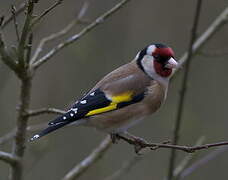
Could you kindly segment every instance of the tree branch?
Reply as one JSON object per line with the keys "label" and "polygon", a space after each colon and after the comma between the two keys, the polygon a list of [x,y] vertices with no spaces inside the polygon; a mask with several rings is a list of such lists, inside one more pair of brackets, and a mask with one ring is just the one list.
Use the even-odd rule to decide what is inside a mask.
{"label": "tree branch", "polygon": [[[149,143],[143,139],[138,137],[132,136],[130,138],[117,134],[117,138],[121,139],[128,143],[129,144],[134,146],[135,148],[136,153],[138,153],[141,149],[145,148],[149,148],[152,150],[156,150],[161,148],[172,149],[183,151],[189,153],[193,153],[196,151],[202,150],[203,149],[207,149],[209,148],[221,146],[228,145],[228,141],[212,143],[208,144],[201,145],[195,146],[189,146],[183,145],[185,146],[172,144],[167,144],[167,142],[161,143]],[[129,134],[128,135],[129,137]]]}
{"label": "tree branch", "polygon": [[[0,138],[0,145],[2,145],[8,142],[15,137],[16,133],[16,129],[11,130],[9,133],[8,133],[1,137]],[[27,132],[31,132],[38,131],[44,129],[47,125],[47,123],[39,123],[41,124],[30,125],[32,126],[27,126],[26,129]]]}
{"label": "tree branch", "polygon": [[42,64],[46,62],[57,53],[62,49],[75,42],[92,30],[100,24],[104,22],[107,19],[113,14],[116,12],[127,3],[131,1],[129,0],[122,0],[121,2],[117,4],[112,8],[102,15],[100,16],[94,21],[86,27],[83,30],[76,34],[70,37],[52,49],[45,55],[38,60],[33,64],[33,68],[36,69],[42,65]]}
{"label": "tree branch", "polygon": [[29,64],[31,56],[32,49],[33,37],[33,33],[30,33],[28,40],[27,49],[26,58],[25,58],[27,66]]}
{"label": "tree branch", "polygon": [[[173,138],[172,140],[173,144],[178,144],[179,140],[179,137],[180,129],[183,117],[183,112],[186,99],[187,89],[187,84],[189,77],[189,71],[191,63],[191,60],[193,52],[193,45],[197,35],[198,24],[200,16],[202,1],[203,0],[198,0],[197,3],[195,15],[193,25],[191,32],[191,37],[189,46],[188,51],[188,56],[186,60],[186,65],[182,81],[180,98],[178,103],[176,119],[174,127]],[[171,180],[173,177],[174,168],[175,164],[176,156],[176,150],[172,148],[169,161],[168,174],[168,180]]]}
{"label": "tree branch", "polygon": [[101,143],[97,148],[93,150],[91,154],[89,155],[82,161],[72,169],[64,176],[62,180],[74,180],[79,177],[92,165],[98,160],[101,159],[108,149],[111,147],[112,143],[110,139],[109,134]]}
{"label": "tree branch", "polygon": [[34,2],[35,4],[34,0],[28,0],[27,8],[26,13],[26,17],[24,25],[22,30],[22,34],[21,35],[19,44],[17,50],[18,54],[18,58],[19,66],[23,68],[24,68],[26,62],[25,61],[25,56],[24,58],[25,53],[24,52],[27,39],[28,35],[30,31],[30,26],[33,16]]}
{"label": "tree branch", "polygon": [[[195,156],[194,155],[196,154],[188,154],[188,156],[187,154],[175,169],[173,173],[173,175],[175,178],[175,180],[178,180],[180,177],[180,175],[189,164]],[[205,140],[205,137],[203,136],[201,137],[197,140],[197,141],[195,145],[196,146],[202,145]]]}
{"label": "tree branch", "polygon": [[16,62],[8,55],[6,46],[4,42],[2,33],[0,31],[0,53],[2,61],[11,69],[17,74],[18,74],[18,70]]}
{"label": "tree branch", "polygon": [[63,114],[67,112],[59,109],[53,108],[40,108],[42,109],[34,110],[30,110],[27,112],[27,116],[31,116],[29,117],[33,116],[36,116],[44,114]]}
{"label": "tree branch", "polygon": [[[4,20],[1,26],[2,30],[4,28],[13,20],[14,16],[13,14],[9,15],[8,17],[4,18]],[[23,3],[16,9],[15,14],[15,16],[17,16],[25,10],[26,6],[26,5],[27,4]]]}
{"label": "tree branch", "polygon": [[[31,79],[27,77],[27,78],[22,80],[21,85],[21,91],[19,105],[19,109],[18,113],[16,130],[15,139],[13,146],[13,150],[12,150],[14,155],[19,157],[22,158],[24,154],[25,146],[26,130],[27,128],[28,116],[26,116],[27,109],[28,109],[30,104],[31,86]],[[22,172],[23,174],[22,168],[23,168],[20,162],[20,165],[14,166],[12,168],[11,180],[22,180]]]}
{"label": "tree branch", "polygon": [[107,180],[117,180],[119,179],[129,172],[133,167],[135,165],[144,158],[142,157],[144,156],[134,156],[133,158],[126,162],[122,164],[123,165],[119,168],[121,169],[119,169],[110,176],[104,179]]}
{"label": "tree branch", "polygon": [[193,173],[196,169],[200,169],[198,168],[206,164],[210,161],[214,159],[219,155],[220,155],[224,152],[228,150],[228,147],[226,146],[222,146],[224,147],[220,147],[206,155],[202,158],[193,163],[191,166],[183,170],[180,174],[180,179],[182,179],[188,176]]}
{"label": "tree branch", "polygon": [[58,32],[52,34],[42,39],[39,44],[30,62],[31,67],[32,65],[37,59],[39,55],[42,51],[45,44],[64,35],[68,33],[73,27],[79,23],[81,23],[81,19],[84,15],[88,7],[88,4],[86,3],[85,2],[79,13],[77,18],[75,19],[70,23],[63,29]]}
{"label": "tree branch", "polygon": [[0,151],[0,160],[1,160],[12,165],[16,164],[17,162],[18,164],[19,158],[16,157],[11,154],[6,152]]}
{"label": "tree branch", "polygon": [[[196,53],[202,48],[204,44],[210,40],[216,33],[219,30],[228,22],[228,7],[226,7],[222,12],[211,24],[201,36],[197,39],[193,45],[192,50],[192,55],[198,54]],[[186,62],[188,58],[188,52],[186,52],[180,59],[178,62],[180,65],[178,69],[176,69],[174,74],[172,75],[176,75],[179,71],[181,66],[186,63]]]}
{"label": "tree branch", "polygon": [[35,18],[33,22],[31,23],[30,28],[31,29],[32,28],[41,21],[42,17],[43,19],[45,15],[46,15],[55,8],[63,2],[63,0],[57,0],[54,4],[44,11],[42,14]]}
{"label": "tree branch", "polygon": [[13,18],[14,27],[16,32],[17,41],[19,42],[19,38],[20,40],[19,36],[18,23],[16,19],[16,10],[15,6],[12,5],[11,7],[11,11]]}

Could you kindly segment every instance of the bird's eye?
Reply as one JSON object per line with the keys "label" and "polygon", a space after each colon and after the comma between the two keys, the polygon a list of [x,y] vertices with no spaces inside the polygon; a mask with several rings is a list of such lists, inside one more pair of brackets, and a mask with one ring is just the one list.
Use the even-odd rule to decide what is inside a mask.
{"label": "bird's eye", "polygon": [[159,59],[159,55],[157,54],[153,54],[153,57],[158,60]]}

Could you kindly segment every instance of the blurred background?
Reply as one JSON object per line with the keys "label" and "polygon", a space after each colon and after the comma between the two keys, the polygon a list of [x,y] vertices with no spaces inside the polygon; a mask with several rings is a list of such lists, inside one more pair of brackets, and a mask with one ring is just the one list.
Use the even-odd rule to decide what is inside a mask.
{"label": "blurred background", "polygon": [[[175,50],[177,60],[185,52],[189,45],[190,35],[197,0],[188,1],[174,0],[162,0],[158,1],[152,0],[133,0],[109,19],[72,45],[64,49],[39,69],[33,81],[31,104],[32,109],[51,107],[65,109],[90,88],[103,76],[119,66],[132,60],[138,51],[150,43],[160,42],[169,45]],[[190,78],[188,85],[187,101],[184,111],[184,117],[181,129],[181,137],[180,144],[193,145],[202,136],[206,137],[206,143],[228,140],[228,134],[227,128],[228,86],[227,74],[228,60],[228,25],[226,25],[203,47],[202,52],[194,57],[190,72]],[[102,133],[85,127],[68,127],[39,140],[33,143],[28,143],[24,160],[25,166],[25,180],[51,180],[60,179],[75,165],[87,156],[99,143],[106,135]],[[153,142],[160,142],[171,139],[172,135],[179,96],[181,77],[183,73],[179,73],[170,86],[167,101],[160,111],[137,126],[132,128],[130,132]],[[0,123],[0,136],[4,135],[15,127],[16,109],[20,87],[19,81],[7,67],[0,62]],[[47,16],[41,22],[36,28],[34,34],[34,50],[41,38],[62,29],[76,17],[85,0],[66,0]],[[103,179],[118,169],[123,163],[135,156],[133,147],[121,141],[112,147],[104,157],[83,175],[80,179],[84,180],[91,179]],[[144,158],[122,179],[136,180],[163,179],[167,174],[168,163],[170,150],[166,149],[160,149],[146,154]],[[227,179],[228,150],[226,151],[185,178],[186,180],[201,179]],[[208,0],[203,2],[198,34],[201,34],[221,12],[228,4],[227,0]],[[84,18],[91,21],[115,5],[119,0],[88,0],[89,6]],[[9,14],[11,4],[18,6],[23,0],[1,0],[0,5],[0,15]],[[15,32],[12,23],[4,29],[5,39],[8,45],[16,44]],[[80,31],[84,26],[79,24],[66,36],[47,44],[42,54],[67,37]],[[38,124],[53,119],[56,115],[43,115],[29,119],[29,124]],[[36,7],[35,11],[38,15],[45,9],[53,4],[54,0],[40,1]],[[0,161],[0,180],[6,179],[9,170],[7,165]],[[197,152],[195,160],[200,158],[213,149]],[[0,146],[0,150],[11,151],[11,143]],[[18,19],[20,29],[25,15],[21,13]],[[178,152],[178,162],[187,154],[183,152]],[[32,136],[31,132],[28,137]]]}

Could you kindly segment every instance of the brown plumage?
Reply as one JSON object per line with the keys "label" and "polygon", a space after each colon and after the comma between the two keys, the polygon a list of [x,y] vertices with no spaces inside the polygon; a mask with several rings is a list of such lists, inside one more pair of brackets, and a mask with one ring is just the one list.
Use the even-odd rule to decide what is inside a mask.
{"label": "brown plumage", "polygon": [[177,62],[175,61],[172,49],[162,44],[154,44],[149,46],[148,46],[138,53],[134,60],[129,63],[124,65],[109,73],[103,78],[83,97],[72,106],[67,113],[57,118],[49,123],[49,127],[45,129],[31,138],[33,140],[43,136],[51,132],[68,124],[82,124],[86,126],[91,126],[103,131],[110,133],[118,133],[125,132],[130,127],[140,120],[150,115],[159,109],[166,98],[169,80],[173,68],[177,67]]}
{"label": "brown plumage", "polygon": [[95,85],[91,92],[98,88],[99,88],[105,92],[105,94],[112,96],[116,95],[121,94],[128,91],[132,91],[134,95],[136,95],[145,91],[146,96],[141,102],[130,105],[116,111],[112,111],[108,113],[99,114],[95,116],[90,117],[87,122],[87,125],[96,127],[97,128],[108,132],[117,131],[121,131],[126,129],[130,126],[134,124],[134,121],[138,121],[154,112],[160,107],[166,96],[167,87],[164,86],[147,75],[140,69],[137,66],[136,61],[133,61],[124,65],[113,71],[107,75]]}

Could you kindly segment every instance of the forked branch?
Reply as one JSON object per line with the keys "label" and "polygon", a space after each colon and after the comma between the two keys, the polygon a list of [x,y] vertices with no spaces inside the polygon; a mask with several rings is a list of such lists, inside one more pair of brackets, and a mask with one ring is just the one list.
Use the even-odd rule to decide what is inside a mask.
{"label": "forked branch", "polygon": [[42,65],[43,63],[47,62],[47,61],[61,50],[71,44],[77,41],[82,37],[92,30],[97,26],[104,22],[107,19],[116,12],[127,3],[131,1],[129,0],[122,0],[121,2],[117,4],[112,8],[111,9],[100,16],[94,21],[78,33],[70,37],[64,41],[62,42],[52,49],[45,55],[38,60],[33,64],[33,68],[36,69]]}

